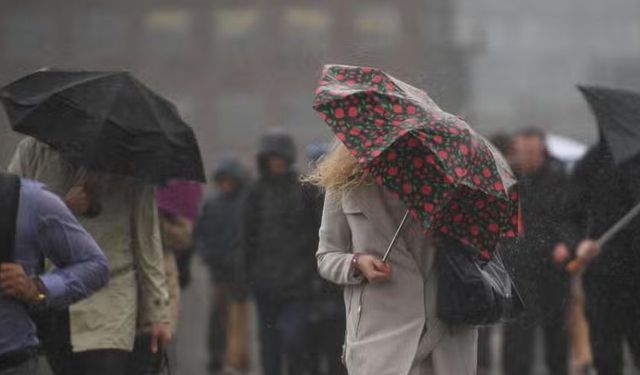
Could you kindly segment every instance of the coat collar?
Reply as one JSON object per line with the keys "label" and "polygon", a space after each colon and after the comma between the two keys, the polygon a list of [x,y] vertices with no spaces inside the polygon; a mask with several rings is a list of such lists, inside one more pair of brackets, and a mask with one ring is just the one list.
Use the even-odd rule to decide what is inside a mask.
{"label": "coat collar", "polygon": [[[350,193],[345,197],[349,202],[349,206],[361,210],[364,216],[373,223],[375,227],[379,229],[378,233],[385,242],[385,250],[391,241],[400,223],[395,221],[392,215],[387,212],[388,205],[384,201],[386,198],[381,189],[375,185],[363,185],[356,190]],[[401,235],[396,243],[395,247],[407,250],[408,248]]]}

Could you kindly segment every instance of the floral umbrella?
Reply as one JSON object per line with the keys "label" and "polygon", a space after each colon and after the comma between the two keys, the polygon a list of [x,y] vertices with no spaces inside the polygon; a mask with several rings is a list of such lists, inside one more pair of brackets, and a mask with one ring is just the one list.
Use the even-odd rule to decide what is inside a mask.
{"label": "floral umbrella", "polygon": [[515,237],[518,233],[518,196],[515,177],[501,154],[486,140],[461,119],[440,109],[425,92],[409,85],[375,68],[337,65],[326,65],[315,96],[314,108],[375,181],[379,185],[387,187],[403,201],[413,217],[420,220],[426,233],[435,231],[448,235],[477,250],[478,257],[483,260],[490,259],[498,241],[503,237]]}

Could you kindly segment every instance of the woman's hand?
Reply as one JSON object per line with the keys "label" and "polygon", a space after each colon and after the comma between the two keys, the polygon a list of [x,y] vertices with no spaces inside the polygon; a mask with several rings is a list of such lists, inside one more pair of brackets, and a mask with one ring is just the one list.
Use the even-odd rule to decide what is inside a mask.
{"label": "woman's hand", "polygon": [[377,283],[387,281],[391,278],[391,268],[389,264],[384,262],[376,256],[371,255],[367,254],[360,254],[357,259],[356,265],[358,269],[370,283]]}

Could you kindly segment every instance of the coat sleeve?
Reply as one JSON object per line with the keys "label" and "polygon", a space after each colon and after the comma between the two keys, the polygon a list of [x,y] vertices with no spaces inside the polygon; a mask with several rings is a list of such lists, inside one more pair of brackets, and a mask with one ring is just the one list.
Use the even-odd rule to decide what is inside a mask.
{"label": "coat sleeve", "polygon": [[326,196],[323,211],[321,225],[319,232],[319,243],[318,250],[316,254],[319,275],[336,284],[342,285],[359,284],[364,280],[362,275],[355,276],[351,263],[353,258],[351,233],[347,219],[342,209],[342,205],[341,198],[338,193],[329,191]]}
{"label": "coat sleeve", "polygon": [[156,207],[153,187],[147,186],[138,188],[134,198],[134,204],[132,222],[132,245],[137,267],[141,307],[141,323],[142,327],[155,323],[170,323],[169,297],[168,286],[165,273],[158,214]]}

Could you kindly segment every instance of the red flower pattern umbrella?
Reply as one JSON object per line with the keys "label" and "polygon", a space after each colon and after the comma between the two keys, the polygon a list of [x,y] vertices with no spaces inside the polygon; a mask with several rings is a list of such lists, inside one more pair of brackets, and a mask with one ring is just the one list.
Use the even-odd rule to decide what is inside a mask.
{"label": "red flower pattern umbrella", "polygon": [[413,217],[420,220],[427,234],[436,231],[454,238],[477,250],[478,259],[489,260],[500,238],[517,236],[518,232],[518,195],[515,178],[507,163],[493,145],[475,131],[463,120],[440,109],[425,92],[407,84],[375,68],[337,65],[326,65],[315,96],[314,108],[377,184],[388,188],[404,202]]}

